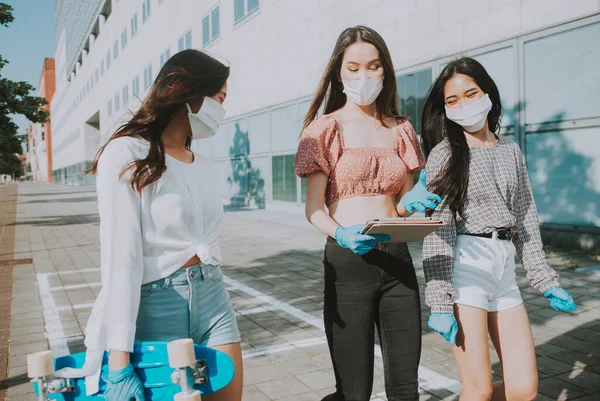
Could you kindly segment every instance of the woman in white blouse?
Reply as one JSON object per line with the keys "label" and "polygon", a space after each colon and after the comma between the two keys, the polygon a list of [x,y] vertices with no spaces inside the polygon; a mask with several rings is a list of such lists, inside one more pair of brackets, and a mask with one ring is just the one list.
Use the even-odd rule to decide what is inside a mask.
{"label": "woman in white blouse", "polygon": [[102,289],[94,305],[86,330],[88,395],[99,391],[99,369],[105,349],[110,351],[106,392],[107,400],[144,399],[143,388],[129,361],[129,353],[133,351],[134,341],[165,341],[190,337],[197,343],[221,350],[233,359],[236,371],[233,381],[227,388],[205,399],[239,401],[242,393],[242,363],[239,332],[229,296],[224,286],[220,265],[221,257],[217,236],[223,213],[215,170],[211,161],[189,150],[191,141],[215,135],[225,112],[222,105],[226,97],[229,67],[200,51],[186,50],[173,56],[162,68],[141,107],[110,139],[100,150],[90,170],[96,177],[100,224]]}

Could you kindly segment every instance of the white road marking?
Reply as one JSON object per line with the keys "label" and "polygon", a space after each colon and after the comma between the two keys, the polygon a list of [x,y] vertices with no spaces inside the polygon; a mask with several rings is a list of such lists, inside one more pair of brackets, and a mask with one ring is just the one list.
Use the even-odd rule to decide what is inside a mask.
{"label": "white road marking", "polygon": [[265,347],[258,350],[248,350],[243,352],[243,358],[246,359],[261,356],[297,349],[303,348],[311,346],[318,345],[326,343],[326,339],[321,337],[314,337],[309,339],[303,340],[293,341],[289,342],[289,345],[277,345]]}
{"label": "white road marking", "polygon": [[[232,289],[241,291],[265,303],[269,304],[271,308],[283,311],[294,317],[324,331],[323,321],[305,312],[304,311],[248,286],[236,280],[224,275],[225,283]],[[461,389],[461,384],[456,380],[444,376],[423,366],[419,366],[419,377],[423,383],[419,386],[425,390],[442,389],[446,389],[460,395]],[[291,345],[295,342],[290,342],[290,346],[269,347],[247,354],[257,356],[266,353],[280,352],[296,348]],[[376,343],[374,352],[377,357],[382,358],[381,348]]]}
{"label": "white road marking", "polygon": [[87,273],[98,272],[102,269],[98,268],[89,268],[85,269],[67,270],[63,271],[53,272],[44,273],[44,274],[53,276],[60,275],[74,274],[81,273]]}
{"label": "white road marking", "polygon": [[92,287],[100,287],[101,283],[87,283],[83,284],[77,284],[61,286],[55,286],[51,288],[51,291],[71,290],[78,289],[82,289]]}
{"label": "white road marking", "polygon": [[67,341],[53,296],[52,295],[47,273],[41,273],[37,275],[39,291],[42,303],[42,309],[45,322],[46,332],[49,333],[48,338],[50,348],[54,353],[55,357],[63,356],[69,354],[69,350]]}
{"label": "white road marking", "polygon": [[[94,303],[87,303],[57,307],[52,296],[52,291],[67,290],[101,286],[101,283],[78,284],[50,288],[48,276],[58,273],[43,273],[38,275],[38,283],[42,300],[43,312],[46,322],[46,332],[52,334],[48,339],[55,356],[65,355],[69,353],[67,339],[84,338],[81,336],[67,337],[64,333],[58,314],[60,311],[91,309]],[[275,310],[282,311],[321,330],[325,330],[322,319],[316,317],[298,308],[277,299],[227,276],[223,276],[229,290],[239,290],[268,305],[249,309],[236,311],[237,315],[247,315]],[[442,375],[425,367],[419,366],[420,389],[424,390],[445,389],[456,394],[461,394],[461,383]],[[255,350],[248,350],[243,353],[243,358],[250,358],[302,348],[326,343],[325,337],[315,337],[305,340],[292,341],[287,344],[270,346]],[[80,273],[100,270],[98,268],[72,271],[60,272],[61,274]],[[382,358],[381,348],[375,344],[374,353],[378,358]],[[385,399],[385,393],[374,395],[372,399],[379,397]]]}

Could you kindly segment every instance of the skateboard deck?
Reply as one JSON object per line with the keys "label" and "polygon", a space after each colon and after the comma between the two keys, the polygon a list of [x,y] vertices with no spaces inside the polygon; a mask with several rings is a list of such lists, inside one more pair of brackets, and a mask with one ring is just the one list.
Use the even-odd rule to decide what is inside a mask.
{"label": "skateboard deck", "polygon": [[[134,352],[129,356],[135,371],[144,385],[146,398],[147,401],[173,401],[175,395],[181,391],[181,386],[172,382],[171,375],[176,370],[169,366],[169,360],[167,350],[167,342],[142,342],[134,344]],[[192,389],[200,391],[200,395],[207,395],[222,389],[230,383],[234,375],[234,364],[227,354],[204,346],[194,345],[194,349],[196,360],[202,360],[206,362],[206,373],[207,379],[205,384],[194,384]],[[48,395],[48,400],[71,401],[96,401],[105,400],[104,393],[106,386],[106,380],[108,372],[108,355],[105,354],[102,365],[99,393],[92,396],[86,396],[85,378],[70,379],[75,391],[71,392],[57,393]],[[81,368],[85,361],[85,352],[54,358],[54,369],[58,370],[66,367]],[[39,395],[37,383],[34,383],[36,395]]]}

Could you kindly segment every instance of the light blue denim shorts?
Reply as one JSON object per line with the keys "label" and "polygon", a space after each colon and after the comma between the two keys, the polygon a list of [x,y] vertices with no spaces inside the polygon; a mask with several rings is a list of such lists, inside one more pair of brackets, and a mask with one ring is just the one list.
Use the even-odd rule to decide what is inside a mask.
{"label": "light blue denim shorts", "polygon": [[191,338],[194,343],[211,347],[238,342],[241,339],[230,297],[224,285],[224,278],[220,266],[199,264],[184,269],[180,269],[168,277],[145,284],[141,288],[141,300],[136,325],[136,341],[170,341],[182,338]]}

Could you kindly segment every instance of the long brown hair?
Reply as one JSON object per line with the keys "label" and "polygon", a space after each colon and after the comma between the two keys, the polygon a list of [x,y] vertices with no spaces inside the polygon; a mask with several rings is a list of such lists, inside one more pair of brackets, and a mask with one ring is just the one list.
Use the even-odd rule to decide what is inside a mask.
{"label": "long brown hair", "polygon": [[[96,174],[99,159],[109,142],[119,137],[136,137],[146,139],[150,145],[150,149],[146,158],[132,161],[124,170],[132,169],[131,184],[133,189],[139,192],[146,186],[158,180],[166,170],[165,155],[162,133],[178,110],[186,103],[200,98],[217,94],[228,80],[230,68],[202,51],[190,49],[177,53],[167,61],[160,71],[146,98],[139,109],[132,116],[130,120],[118,128],[105,145],[100,148],[90,169],[85,172]],[[186,145],[190,147],[190,139]]]}
{"label": "long brown hair", "polygon": [[448,119],[445,111],[444,88],[447,82],[457,74],[467,75],[473,79],[484,93],[488,94],[492,103],[492,108],[487,117],[487,121],[489,130],[496,133],[500,132],[502,109],[500,94],[496,85],[483,66],[477,61],[471,58],[465,57],[450,62],[442,71],[431,87],[424,105],[422,121],[422,137],[425,154],[428,157],[433,148],[446,138],[448,140],[451,150],[451,155],[446,168],[435,180],[428,185],[428,189],[446,199],[448,205],[455,218],[462,215],[462,209],[466,199],[469,180],[470,153],[463,127]]}
{"label": "long brown hair", "polygon": [[356,42],[364,42],[372,44],[378,51],[380,59],[384,68],[384,77],[383,88],[376,101],[377,118],[384,125],[385,118],[401,118],[398,103],[398,94],[395,74],[390,52],[382,37],[374,30],[365,26],[357,26],[346,29],[340,34],[310,107],[304,119],[304,129],[316,118],[322,104],[325,100],[324,114],[328,114],[342,107],[346,102],[346,96],[343,92],[343,86],[338,77],[341,68],[345,50]]}

